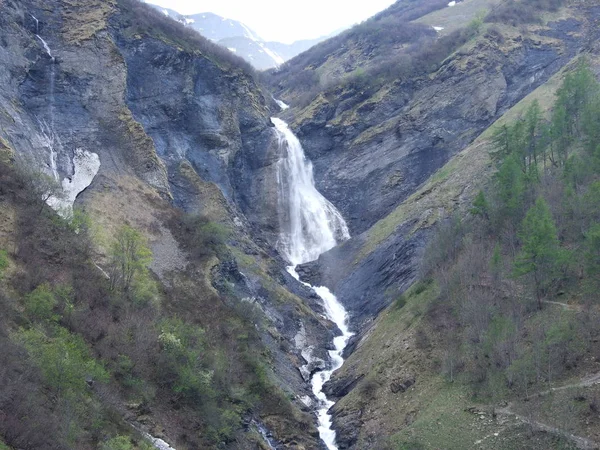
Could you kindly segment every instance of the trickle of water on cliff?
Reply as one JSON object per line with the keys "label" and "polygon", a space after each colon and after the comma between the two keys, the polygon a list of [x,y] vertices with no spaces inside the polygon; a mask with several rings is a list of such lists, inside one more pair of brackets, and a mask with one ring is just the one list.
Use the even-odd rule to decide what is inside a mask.
{"label": "trickle of water on cliff", "polygon": [[[299,141],[284,121],[272,117],[282,157],[277,164],[277,180],[279,192],[279,208],[282,231],[278,245],[279,249],[293,265],[287,269],[295,278],[299,279],[295,269],[297,265],[315,260],[323,253],[331,249],[339,242],[349,238],[348,228],[341,214],[315,187],[312,164],[306,157]],[[328,412],[335,402],[328,400],[322,389],[331,376],[343,363],[342,353],[351,335],[347,323],[348,316],[343,306],[326,286],[317,287],[310,287],[321,297],[327,317],[338,326],[342,334],[334,339],[335,350],[329,351],[331,368],[315,373],[311,379],[312,390],[318,401],[317,414],[319,425],[318,430],[321,438],[329,450],[337,450],[336,434],[332,427],[331,416]]]}
{"label": "trickle of water on cliff", "polygon": [[58,181],[60,181],[57,168],[57,154],[54,143],[55,141],[54,135],[55,97],[55,91],[56,69],[55,64],[56,60],[48,44],[40,35],[39,21],[34,15],[30,14],[30,17],[34,20],[36,29],[35,34],[36,38],[40,41],[47,55],[50,57],[51,61],[49,79],[49,99],[48,106],[49,126],[47,127],[42,126],[42,133],[46,141],[46,145],[50,152],[50,161],[49,166],[52,172],[53,177]]}
{"label": "trickle of water on cliff", "polygon": [[76,197],[91,184],[100,168],[100,160],[98,154],[81,149],[76,149],[72,159],[73,174],[61,181],[58,169],[58,150],[62,147],[55,129],[55,95],[56,73],[56,60],[47,42],[40,36],[39,21],[36,17],[30,14],[35,23],[37,39],[41,42],[46,53],[51,60],[48,92],[49,96],[48,109],[49,125],[44,121],[40,121],[42,143],[50,150],[50,160],[48,166],[55,180],[61,184],[63,194],[59,197],[50,196],[46,203],[64,217],[70,217],[73,212],[73,207]]}

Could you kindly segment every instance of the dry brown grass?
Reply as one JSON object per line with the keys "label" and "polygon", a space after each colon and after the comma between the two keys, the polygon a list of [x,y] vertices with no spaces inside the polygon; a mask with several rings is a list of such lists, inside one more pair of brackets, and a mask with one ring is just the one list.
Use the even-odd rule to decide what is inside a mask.
{"label": "dry brown grass", "polygon": [[147,135],[142,125],[136,121],[129,109],[125,106],[120,111],[118,117],[124,127],[124,132],[129,142],[127,142],[128,147],[132,149],[132,164],[138,175],[145,181],[152,186],[160,190],[164,194],[169,194],[169,189],[167,181],[167,177],[166,168],[163,162],[157,155],[153,140]]}
{"label": "dry brown grass", "polygon": [[62,32],[65,41],[71,44],[79,44],[94,37],[96,33],[106,28],[108,18],[113,11],[115,4],[115,0],[62,0],[63,6],[63,16],[64,22]]}

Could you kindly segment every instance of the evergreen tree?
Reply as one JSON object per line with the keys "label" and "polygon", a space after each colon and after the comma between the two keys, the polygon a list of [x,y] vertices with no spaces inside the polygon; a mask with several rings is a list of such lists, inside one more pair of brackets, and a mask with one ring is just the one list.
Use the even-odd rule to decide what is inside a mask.
{"label": "evergreen tree", "polygon": [[593,285],[597,286],[600,285],[600,223],[595,223],[590,229],[586,235],[586,270],[591,280]]}
{"label": "evergreen tree", "polygon": [[495,130],[492,136],[492,144],[496,150],[495,154],[496,158],[501,160],[508,156],[512,151],[510,139],[510,128],[505,124]]}
{"label": "evergreen tree", "polygon": [[489,206],[485,197],[484,192],[480,190],[473,202],[472,208],[470,210],[471,214],[482,217],[487,220],[488,218]]}
{"label": "evergreen tree", "polygon": [[561,251],[555,225],[549,208],[545,200],[540,197],[527,213],[523,222],[519,237],[522,242],[522,248],[514,264],[514,276],[520,276],[532,274],[536,296],[540,309],[543,294],[556,272],[561,260]]}
{"label": "evergreen tree", "polygon": [[511,155],[505,159],[495,177],[497,188],[497,192],[501,205],[501,216],[514,221],[518,219],[521,213],[525,189],[525,184],[524,175],[520,168],[516,155]]}
{"label": "evergreen tree", "polygon": [[598,88],[598,84],[593,73],[590,68],[588,63],[585,59],[581,59],[578,64],[576,70],[568,74],[565,78],[561,86],[557,91],[557,99],[556,106],[563,108],[566,116],[567,132],[572,136],[578,134],[578,125],[583,112],[590,99]]}
{"label": "evergreen tree", "polygon": [[551,119],[549,135],[550,143],[550,160],[553,166],[557,167],[564,164],[568,158],[568,149],[571,143],[571,139],[570,126],[565,106],[561,103],[557,103],[554,108]]}
{"label": "evergreen tree", "polygon": [[525,133],[527,157],[526,158],[526,165],[528,173],[533,174],[537,177],[538,151],[539,151],[538,144],[538,134],[540,130],[542,115],[541,109],[537,100],[534,100],[533,102],[527,110],[525,114],[525,127],[526,129]]}

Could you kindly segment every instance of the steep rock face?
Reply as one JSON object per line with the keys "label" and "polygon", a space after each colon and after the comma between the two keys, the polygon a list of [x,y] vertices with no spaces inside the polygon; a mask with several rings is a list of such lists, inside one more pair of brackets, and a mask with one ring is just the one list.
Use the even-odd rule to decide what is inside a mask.
{"label": "steep rock face", "polygon": [[[236,62],[221,58],[208,47],[195,46],[195,38],[146,18],[140,21],[150,25],[144,29],[134,14],[140,6],[131,1],[65,0],[51,6],[42,0],[1,1],[0,34],[0,149],[33,169],[60,179],[74,176],[73,158],[78,148],[98,154],[101,168],[91,185],[75,201],[91,215],[108,239],[120,224],[131,224],[149,237],[155,253],[153,268],[169,296],[190,298],[208,282],[230,309],[253,304],[261,315],[259,331],[265,350],[264,364],[273,372],[272,380],[287,397],[286,405],[274,405],[264,420],[278,441],[292,448],[319,448],[314,418],[300,398],[312,395],[298,368],[306,364],[301,351],[310,346],[314,356],[325,360],[334,326],[321,318],[318,299],[283,270],[284,263],[263,237],[277,234],[273,164],[279,151],[269,118],[269,106],[251,74]],[[233,230],[228,256],[197,268],[190,264],[175,206],[193,214],[199,213]],[[182,410],[172,422],[164,405],[156,404],[154,421],[165,421],[166,436],[174,437],[194,433],[194,419]],[[102,266],[105,249],[99,248],[95,256]],[[101,336],[94,336],[94,345],[103,345]],[[252,233],[264,227],[265,234]],[[169,305],[176,311],[185,306]]]}
{"label": "steep rock face", "polygon": [[73,176],[72,162],[75,150],[80,148],[98,153],[102,162],[101,174],[127,170],[137,175],[167,197],[170,195],[164,165],[157,156],[152,142],[131,116],[123,100],[126,87],[126,71],[109,37],[103,32],[98,32],[93,45],[86,34],[89,30],[79,30],[72,22],[74,17],[93,7],[97,16],[91,19],[90,28],[97,24],[93,20],[103,22],[113,10],[114,2],[100,4],[74,3],[66,14],[66,9],[44,9],[43,2],[25,3],[4,2],[3,11],[4,25],[13,32],[4,36],[3,57],[3,78],[2,106],[7,113],[3,118],[3,127],[8,139],[23,156],[51,172],[51,154],[55,151],[58,177]]}
{"label": "steep rock face", "polygon": [[182,165],[187,165],[206,183],[215,183],[233,208],[238,208],[269,242],[273,242],[278,234],[276,178],[274,164],[280,156],[267,102],[250,75],[239,71],[226,71],[216,60],[188,51],[177,51],[160,39],[140,39],[122,23],[115,23],[116,43],[123,55],[128,70],[126,103],[155,144],[157,153],[166,164],[175,204],[186,210],[200,212],[207,206],[192,202],[186,188],[189,179]]}
{"label": "steep rock face", "polygon": [[[469,196],[458,190],[455,199],[443,195],[432,202],[411,201],[412,214],[399,215],[394,212],[429,178],[432,183],[448,175],[442,170],[432,177],[451,157],[467,147],[483,131],[527,94],[545,82],[568,62],[597,32],[594,25],[595,9],[573,8],[564,13],[568,18],[549,22],[546,26],[534,26],[527,37],[509,27],[504,27],[500,38],[495,30],[484,31],[445,60],[435,72],[426,77],[391,82],[373,94],[342,86],[319,96],[304,109],[292,109],[288,112],[309,156],[314,163],[318,188],[344,213],[354,236],[352,240],[322,256],[319,263],[309,264],[306,270],[332,288],[348,309],[357,327],[374,316],[414,281],[429,226],[453,207],[446,202]],[[472,192],[472,183],[465,178],[462,191]],[[428,198],[428,192],[422,192],[421,197]]]}
{"label": "steep rock face", "polygon": [[454,154],[466,146],[505,111],[546,80],[572,58],[581,42],[572,35],[581,30],[581,22],[553,22],[542,34],[548,38],[522,38],[518,35],[508,36],[502,44],[495,35],[490,33],[463,48],[446,60],[437,71],[428,77],[404,81],[398,80],[384,87],[372,96],[343,88],[317,99],[304,110],[298,111],[294,124],[309,156],[313,160],[319,187],[344,213],[354,234],[365,231],[411,193]]}
{"label": "steep rock face", "polygon": [[[154,141],[159,156],[166,162],[172,180],[182,160],[188,161],[199,176],[204,180],[216,184],[229,200],[233,201],[238,181],[230,176],[237,160],[254,159],[246,154],[257,149],[268,149],[273,137],[264,100],[252,86],[253,82],[246,74],[230,74],[225,72],[209,59],[185,52],[178,52],[160,40],[150,39],[128,39],[119,34],[117,43],[124,56],[128,71],[126,103]],[[174,197],[177,205],[186,206],[185,193],[175,189]]]}

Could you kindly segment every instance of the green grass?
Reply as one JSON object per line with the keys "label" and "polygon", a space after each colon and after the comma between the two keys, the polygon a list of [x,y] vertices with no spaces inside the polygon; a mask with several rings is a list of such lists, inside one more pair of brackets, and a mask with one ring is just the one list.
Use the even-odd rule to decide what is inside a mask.
{"label": "green grass", "polygon": [[451,385],[439,379],[434,381],[428,386],[427,393],[429,401],[426,409],[420,411],[414,423],[409,427],[393,436],[391,440],[398,448],[402,448],[401,443],[410,442],[418,442],[426,449],[460,449],[471,448],[481,437],[484,432],[494,432],[488,419],[475,427],[473,423],[473,414],[465,411],[465,405],[469,404],[469,394],[466,388],[457,383]]}
{"label": "green grass", "polygon": [[447,34],[455,30],[466,26],[482,12],[489,11],[502,0],[465,0],[452,7],[446,7],[426,15],[416,20],[415,22],[445,28],[439,33],[442,35]]}

